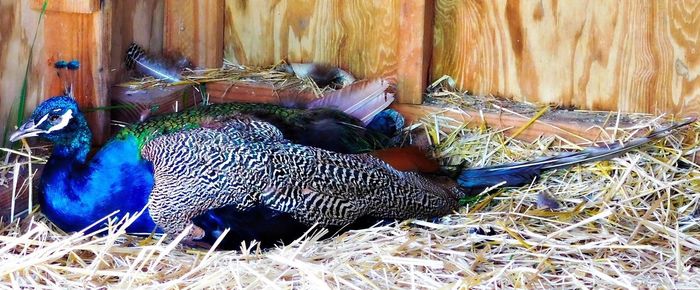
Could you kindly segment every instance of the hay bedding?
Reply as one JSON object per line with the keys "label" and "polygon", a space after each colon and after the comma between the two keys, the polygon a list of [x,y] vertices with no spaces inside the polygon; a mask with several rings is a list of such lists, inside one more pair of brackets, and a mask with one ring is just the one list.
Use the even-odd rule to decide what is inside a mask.
{"label": "hay bedding", "polygon": [[[350,232],[321,242],[315,232],[287,246],[261,252],[255,245],[242,245],[240,251],[225,252],[194,250],[177,244],[181,238],[138,238],[124,235],[122,229],[128,220],[115,224],[106,235],[65,234],[55,228],[39,213],[2,225],[0,239],[0,279],[2,287],[71,288],[247,288],[374,289],[441,288],[700,288],[700,239],[697,221],[700,216],[700,168],[693,162],[700,130],[695,128],[614,160],[550,173],[530,186],[499,191],[464,207],[457,213],[434,221],[414,220]],[[409,129],[422,129],[414,137],[426,136],[436,149],[435,154],[447,165],[465,160],[475,166],[517,161],[579,147],[569,142],[555,138],[543,138],[531,143],[508,139],[498,132],[486,130],[468,130],[443,117],[434,116]],[[655,126],[655,122],[646,122],[635,128],[613,130],[616,138],[624,140],[640,129]],[[601,136],[601,140],[609,140],[614,136]]]}

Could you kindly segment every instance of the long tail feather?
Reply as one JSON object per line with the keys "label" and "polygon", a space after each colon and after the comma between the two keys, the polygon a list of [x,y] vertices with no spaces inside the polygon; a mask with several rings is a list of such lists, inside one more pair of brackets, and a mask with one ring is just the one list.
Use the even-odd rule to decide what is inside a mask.
{"label": "long tail feather", "polygon": [[469,193],[478,193],[483,189],[503,183],[507,186],[520,186],[529,183],[544,171],[548,170],[566,168],[574,165],[610,159],[630,151],[650,142],[667,136],[677,129],[681,128],[695,122],[695,119],[688,119],[682,122],[673,124],[667,127],[655,130],[644,137],[632,140],[624,144],[617,143],[607,144],[606,148],[596,147],[590,147],[578,152],[567,153],[552,157],[539,159],[527,162],[515,163],[496,166],[471,169],[467,169],[461,172],[458,178],[459,185]]}
{"label": "long tail feather", "polygon": [[371,121],[374,116],[389,106],[394,99],[393,94],[384,92],[389,88],[389,83],[382,79],[372,79],[356,82],[339,90],[335,91],[324,97],[311,102],[306,106],[309,108],[334,108],[344,112],[362,121],[366,125]]}
{"label": "long tail feather", "polygon": [[152,58],[136,43],[132,43],[128,49],[125,58],[125,64],[128,69],[134,69],[144,74],[170,82],[176,82],[180,81],[180,75],[176,71],[176,69],[168,67],[164,62],[161,62]]}

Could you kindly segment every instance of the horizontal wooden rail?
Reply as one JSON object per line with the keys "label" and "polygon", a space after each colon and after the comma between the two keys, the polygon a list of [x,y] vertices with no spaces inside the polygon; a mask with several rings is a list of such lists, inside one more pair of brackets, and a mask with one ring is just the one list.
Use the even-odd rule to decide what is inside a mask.
{"label": "horizontal wooden rail", "polygon": [[[604,125],[600,113],[575,112],[561,111],[547,114],[542,121],[537,121],[517,135],[517,139],[530,141],[542,136],[560,136],[573,142],[585,142],[598,139],[603,132],[600,127]],[[467,109],[459,110],[430,105],[395,104],[391,106],[403,115],[408,123],[417,122],[422,118],[437,114],[445,116],[473,127],[480,126],[485,122],[489,127],[499,130],[504,130],[506,135],[513,134],[521,127],[530,121],[530,116],[523,116],[507,112],[483,112]],[[216,82],[207,85],[207,91],[214,102],[250,102],[279,104],[280,96],[289,93],[299,94],[298,90],[290,93],[284,90],[274,89],[270,84]],[[307,92],[309,100],[313,98],[312,92]]]}

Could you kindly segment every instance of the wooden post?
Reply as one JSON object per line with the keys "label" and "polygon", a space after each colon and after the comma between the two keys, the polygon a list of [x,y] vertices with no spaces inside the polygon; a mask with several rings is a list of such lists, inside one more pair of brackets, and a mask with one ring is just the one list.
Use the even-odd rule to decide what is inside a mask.
{"label": "wooden post", "polygon": [[399,38],[398,56],[399,55],[397,74],[398,87],[397,102],[399,103],[418,104],[422,103],[422,96],[426,88],[429,76],[429,68],[432,46],[432,29],[434,4],[434,0],[402,0],[401,2]]}
{"label": "wooden post", "polygon": [[[108,105],[108,64],[111,38],[111,11],[108,6],[111,1],[102,2],[98,0],[50,0],[43,23],[44,47],[43,61],[49,66],[53,66],[54,62],[58,60],[64,60],[69,61],[75,59],[80,61],[81,66],[73,78],[74,90],[74,95],[81,108],[94,108]],[[100,110],[85,114],[93,134],[93,138],[96,144],[101,144],[109,135],[109,116],[107,111]],[[56,77],[45,77],[42,84],[45,92],[44,98],[62,94],[64,84]],[[32,9],[42,10],[43,0],[32,0]],[[101,3],[106,3],[105,7],[101,7]],[[53,74],[54,69],[49,69]]]}
{"label": "wooden post", "polygon": [[196,0],[192,1],[172,0],[165,0],[164,28],[164,55],[169,56],[176,56],[181,55],[187,57],[196,67],[221,67],[223,59],[224,4],[224,0]]}

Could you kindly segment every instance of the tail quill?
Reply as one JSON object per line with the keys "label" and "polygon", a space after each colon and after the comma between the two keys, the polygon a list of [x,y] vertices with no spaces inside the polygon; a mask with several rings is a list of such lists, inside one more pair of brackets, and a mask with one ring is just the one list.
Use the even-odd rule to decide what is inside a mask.
{"label": "tail quill", "polygon": [[604,148],[596,147],[590,147],[578,152],[566,153],[556,156],[525,162],[501,165],[497,166],[471,169],[467,169],[461,172],[458,178],[458,183],[463,189],[469,193],[478,193],[484,189],[505,182],[505,186],[521,186],[529,183],[544,171],[548,170],[565,168],[580,164],[593,162],[610,159],[635,149],[650,142],[667,136],[677,129],[684,127],[696,121],[693,117],[679,123],[675,123],[667,127],[655,130],[643,137],[629,141],[625,144],[615,143],[607,144],[608,146]]}

